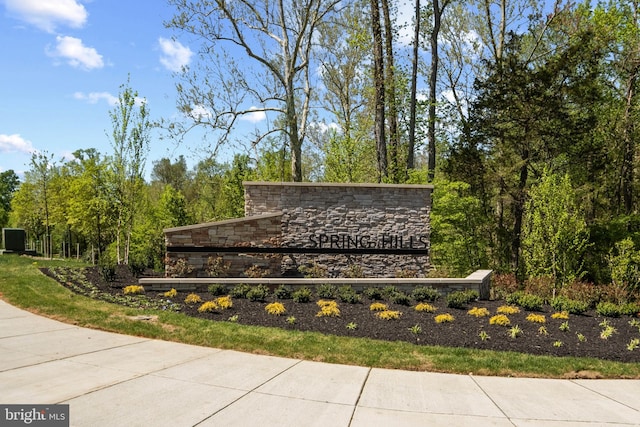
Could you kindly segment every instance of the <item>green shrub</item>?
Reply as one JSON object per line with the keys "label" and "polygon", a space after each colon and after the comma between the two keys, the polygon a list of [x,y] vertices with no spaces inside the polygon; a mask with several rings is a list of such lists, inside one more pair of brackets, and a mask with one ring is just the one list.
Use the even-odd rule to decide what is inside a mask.
{"label": "green shrub", "polygon": [[312,293],[310,289],[306,287],[305,287],[298,289],[292,293],[292,298],[294,302],[299,303],[307,303],[311,300],[312,296]]}
{"label": "green shrub", "polygon": [[316,287],[316,293],[319,298],[326,299],[331,299],[335,298],[337,293],[337,289],[336,286],[329,284],[321,284]]}
{"label": "green shrub", "polygon": [[246,297],[251,301],[265,301],[269,294],[269,289],[265,284],[262,284],[252,287],[252,289],[247,292]]}
{"label": "green shrub", "polygon": [[252,288],[253,287],[247,284],[237,284],[239,285],[235,285],[230,291],[229,294],[234,298],[241,299],[245,299],[247,298],[247,294]]}
{"label": "green shrub", "polygon": [[585,302],[570,299],[562,296],[559,296],[551,301],[551,306],[557,311],[562,311],[577,315],[582,314],[588,310],[589,304]]}
{"label": "green shrub", "polygon": [[370,287],[365,289],[362,293],[365,297],[371,300],[379,300],[383,299],[383,294],[381,289],[377,287]]}
{"label": "green shrub", "polygon": [[345,303],[354,304],[360,302],[360,296],[350,285],[346,285],[338,288],[338,297],[341,301]]}
{"label": "green shrub", "polygon": [[620,307],[616,304],[609,302],[599,302],[596,307],[596,312],[600,315],[606,317],[620,317]]}
{"label": "green shrub", "polygon": [[418,302],[423,302],[425,301],[434,302],[441,296],[438,290],[432,287],[419,286],[415,288],[411,293],[411,297]]}
{"label": "green shrub", "polygon": [[409,306],[411,303],[411,298],[405,293],[401,291],[397,291],[396,293],[392,294],[389,298],[389,300],[393,303],[401,305]]}
{"label": "green shrub", "polygon": [[541,311],[544,301],[542,297],[533,294],[523,293],[516,302],[516,306],[517,305],[528,311]]}
{"label": "green shrub", "polygon": [[276,299],[284,300],[285,299],[291,299],[292,295],[290,288],[284,285],[280,285],[274,290],[273,295]]}
{"label": "green shrub", "polygon": [[389,299],[391,295],[392,295],[399,291],[398,290],[395,286],[389,285],[387,286],[385,286],[382,290],[382,295],[383,299]]}
{"label": "green shrub", "polygon": [[620,307],[620,312],[622,315],[635,316],[639,314],[640,314],[640,304],[636,303],[632,303],[630,302],[628,303],[622,304]]}
{"label": "green shrub", "polygon": [[463,291],[456,291],[448,294],[446,298],[447,303],[447,307],[452,308],[464,309],[466,305],[473,301],[477,300],[479,296],[477,292],[472,290],[467,290]]}
{"label": "green shrub", "polygon": [[208,286],[208,292],[212,294],[214,296],[218,296],[225,295],[228,293],[228,289],[226,285],[222,284],[212,284]]}
{"label": "green shrub", "polygon": [[504,298],[506,303],[510,305],[519,305],[519,302],[522,297],[526,293],[523,291],[516,291],[514,292],[509,294]]}
{"label": "green shrub", "polygon": [[114,282],[116,278],[116,269],[115,265],[111,264],[101,264],[99,267],[99,272],[102,279],[108,282]]}

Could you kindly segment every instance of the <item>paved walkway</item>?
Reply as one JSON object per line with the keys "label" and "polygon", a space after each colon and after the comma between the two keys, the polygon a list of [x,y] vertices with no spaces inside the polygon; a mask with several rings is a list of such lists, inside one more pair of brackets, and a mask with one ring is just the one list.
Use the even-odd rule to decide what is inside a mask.
{"label": "paved walkway", "polygon": [[365,368],[255,355],[127,336],[77,327],[34,315],[0,301],[0,404],[69,404],[71,426],[277,426],[474,426],[640,426],[640,380],[563,380],[486,377]]}

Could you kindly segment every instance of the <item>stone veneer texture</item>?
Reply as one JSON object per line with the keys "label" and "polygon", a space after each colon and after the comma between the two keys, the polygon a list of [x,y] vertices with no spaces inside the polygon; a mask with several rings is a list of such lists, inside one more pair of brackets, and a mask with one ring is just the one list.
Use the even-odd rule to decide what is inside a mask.
{"label": "stone veneer texture", "polygon": [[357,265],[365,277],[394,277],[400,272],[425,276],[429,268],[429,245],[431,196],[432,185],[283,183],[245,182],[245,218],[168,229],[164,231],[167,247],[200,247],[204,246],[223,247],[264,247],[307,248],[315,246],[338,248],[353,244],[360,247],[410,247],[424,249],[422,254],[315,254],[297,253],[278,255],[248,253],[234,254],[227,253],[179,252],[168,251],[167,257],[170,262],[180,258],[186,259],[195,271],[189,276],[204,277],[207,260],[210,256],[219,256],[230,264],[229,276],[242,276],[245,270],[253,265],[270,270],[272,276],[298,276],[300,267],[318,266],[326,271],[329,277],[347,277]]}
{"label": "stone veneer texture", "polygon": [[308,247],[317,245],[322,236],[338,236],[334,246],[343,246],[347,240],[353,241],[364,237],[367,243],[389,246],[420,247],[425,249],[424,255],[360,255],[292,254],[284,260],[285,268],[295,269],[301,266],[317,264],[328,271],[330,277],[341,277],[348,273],[353,265],[361,266],[365,277],[394,277],[398,271],[411,271],[423,277],[429,269],[428,244],[430,229],[429,214],[430,216],[432,185],[352,184],[277,183],[245,182],[245,213],[248,217],[269,212],[282,212],[282,247]]}

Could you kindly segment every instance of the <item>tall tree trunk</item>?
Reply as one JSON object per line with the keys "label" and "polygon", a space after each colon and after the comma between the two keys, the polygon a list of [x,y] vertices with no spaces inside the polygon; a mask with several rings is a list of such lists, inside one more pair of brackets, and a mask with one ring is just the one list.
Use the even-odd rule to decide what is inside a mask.
{"label": "tall tree trunk", "polygon": [[375,108],[375,134],[377,155],[378,171],[378,181],[381,182],[387,175],[387,152],[385,130],[385,94],[384,71],[383,57],[382,34],[380,22],[380,18],[379,5],[377,0],[371,0],[371,11],[374,57],[374,66]]}
{"label": "tall tree trunk", "polygon": [[623,136],[623,158],[621,178],[621,191],[625,214],[629,214],[633,213],[634,207],[634,191],[633,191],[635,176],[635,168],[634,161],[636,156],[635,133],[635,122],[632,116],[632,111],[635,107],[634,105],[635,101],[637,77],[640,66],[636,65],[630,75],[627,81],[626,94],[626,102],[623,123],[624,123]]}
{"label": "tall tree trunk", "polygon": [[420,0],[415,0],[415,7],[414,40],[413,45],[411,82],[410,105],[409,133],[408,144],[407,162],[406,167],[406,176],[408,179],[408,172],[415,167],[415,152],[416,120],[416,112],[417,106],[416,102],[417,94],[417,83],[418,61],[419,46],[420,26],[421,17],[420,10],[421,7]]}
{"label": "tall tree trunk", "polygon": [[434,19],[432,31],[430,35],[431,57],[431,67],[429,81],[429,97],[428,120],[428,178],[429,182],[433,181],[435,175],[436,159],[436,137],[435,133],[436,119],[436,104],[438,65],[439,60],[438,51],[438,37],[441,26],[441,19],[445,8],[450,2],[450,0],[445,0],[440,8],[439,0],[432,0],[433,6],[433,19]]}
{"label": "tall tree trunk", "polygon": [[386,91],[386,99],[388,107],[387,119],[389,136],[390,160],[389,172],[392,182],[398,182],[399,178],[399,153],[400,137],[398,129],[398,116],[396,100],[396,92],[393,47],[393,34],[388,0],[382,0],[382,4],[385,33],[385,47]]}
{"label": "tall tree trunk", "polygon": [[518,275],[520,266],[520,259],[522,235],[522,228],[526,193],[526,189],[528,177],[529,151],[525,150],[522,154],[521,160],[522,162],[519,173],[519,181],[514,200],[514,221],[512,245],[512,268]]}

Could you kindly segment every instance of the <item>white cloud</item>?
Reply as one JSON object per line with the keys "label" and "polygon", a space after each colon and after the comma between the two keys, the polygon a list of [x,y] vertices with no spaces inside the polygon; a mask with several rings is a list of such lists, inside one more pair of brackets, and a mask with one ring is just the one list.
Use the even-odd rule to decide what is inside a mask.
{"label": "white cloud", "polygon": [[241,120],[250,122],[251,123],[257,123],[262,121],[266,119],[266,115],[265,111],[261,110],[257,110],[259,109],[253,105],[249,110],[253,112],[246,113],[240,118]]}
{"label": "white cloud", "polygon": [[328,124],[324,122],[314,122],[310,124],[321,133],[325,133],[329,131],[334,131],[339,132],[340,128],[338,124],[334,122],[331,122]]}
{"label": "white cloud", "polygon": [[213,116],[212,112],[205,107],[201,105],[196,105],[189,110],[191,111],[186,112],[186,115],[198,121],[212,118]]}
{"label": "white cloud", "polygon": [[56,36],[57,45],[53,51],[47,52],[51,57],[62,58],[66,60],[68,64],[74,67],[89,70],[96,68],[102,68],[104,64],[102,57],[94,48],[84,46],[82,40],[74,37],[66,36]]}
{"label": "white cloud", "polygon": [[162,65],[172,72],[180,72],[184,66],[187,66],[190,62],[193,53],[190,48],[183,45],[178,41],[167,39],[160,37],[158,40],[162,54],[160,61]]}
{"label": "white cloud", "polygon": [[77,92],[72,96],[78,100],[85,101],[91,104],[95,104],[102,100],[106,101],[110,106],[114,106],[119,102],[118,97],[114,96],[107,92],[91,92],[86,94],[82,92]]}
{"label": "white cloud", "polygon": [[397,9],[396,24],[400,26],[396,41],[402,46],[410,46],[413,44],[414,32],[415,7],[412,2],[401,2]]}
{"label": "white cloud", "polygon": [[31,142],[23,138],[18,134],[7,135],[5,134],[0,134],[0,153],[26,153],[30,154],[36,152]]}
{"label": "white cloud", "polygon": [[60,24],[74,28],[81,28],[86,22],[88,14],[84,6],[75,0],[5,0],[4,3],[9,14],[15,16],[19,19],[37,27],[52,34]]}

